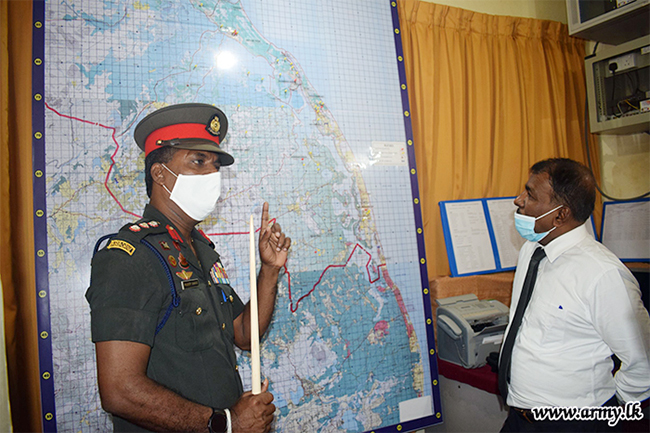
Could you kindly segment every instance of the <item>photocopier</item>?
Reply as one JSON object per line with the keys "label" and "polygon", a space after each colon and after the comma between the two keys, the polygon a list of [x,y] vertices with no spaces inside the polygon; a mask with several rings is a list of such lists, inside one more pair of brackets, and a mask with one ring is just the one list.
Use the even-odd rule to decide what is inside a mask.
{"label": "photocopier", "polygon": [[438,357],[444,360],[468,368],[477,368],[486,364],[486,359],[490,352],[499,352],[509,318],[509,308],[497,300],[478,300],[477,296],[473,294],[464,295],[446,298],[436,300],[438,306],[436,314],[438,331],[437,335]]}

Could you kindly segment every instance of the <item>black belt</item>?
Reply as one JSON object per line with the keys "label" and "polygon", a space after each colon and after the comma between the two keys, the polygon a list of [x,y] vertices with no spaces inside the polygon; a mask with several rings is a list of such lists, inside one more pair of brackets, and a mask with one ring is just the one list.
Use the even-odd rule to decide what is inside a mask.
{"label": "black belt", "polygon": [[534,418],[532,410],[513,407],[510,407],[510,409],[514,410],[519,416],[523,418],[531,424],[535,422],[535,418]]}

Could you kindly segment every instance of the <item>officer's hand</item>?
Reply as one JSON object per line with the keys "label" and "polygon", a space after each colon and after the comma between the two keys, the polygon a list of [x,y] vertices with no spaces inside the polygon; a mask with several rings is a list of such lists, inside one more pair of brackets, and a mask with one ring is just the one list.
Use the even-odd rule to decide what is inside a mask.
{"label": "officer's hand", "polygon": [[269,432],[271,429],[271,424],[274,418],[275,406],[272,402],[274,397],[268,390],[268,378],[262,383],[261,393],[257,395],[253,395],[250,391],[243,394],[234,406],[230,408],[232,419],[232,433],[246,433]]}
{"label": "officer's hand", "polygon": [[291,243],[291,239],[285,236],[281,229],[280,224],[276,223],[269,226],[269,205],[266,201],[263,205],[261,226],[259,240],[259,250],[262,263],[276,268],[280,268],[285,264]]}

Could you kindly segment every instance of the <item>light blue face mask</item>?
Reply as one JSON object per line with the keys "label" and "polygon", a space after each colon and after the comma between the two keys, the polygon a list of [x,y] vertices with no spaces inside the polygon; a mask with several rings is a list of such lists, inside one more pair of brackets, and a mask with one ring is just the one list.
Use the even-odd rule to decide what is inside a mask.
{"label": "light blue face mask", "polygon": [[520,214],[515,211],[515,227],[518,232],[523,238],[532,242],[538,242],[548,235],[552,231],[557,227],[553,227],[551,230],[541,233],[535,232],[535,222],[562,207],[563,205],[557,207],[538,217],[533,217]]}

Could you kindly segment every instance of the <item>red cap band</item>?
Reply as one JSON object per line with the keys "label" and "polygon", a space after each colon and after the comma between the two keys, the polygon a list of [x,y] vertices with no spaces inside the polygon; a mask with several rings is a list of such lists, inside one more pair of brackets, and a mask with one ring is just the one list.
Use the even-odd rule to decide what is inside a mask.
{"label": "red cap band", "polygon": [[145,157],[152,151],[162,147],[162,143],[157,145],[158,140],[167,141],[177,139],[186,139],[190,138],[195,139],[203,139],[211,141],[219,145],[219,137],[211,134],[206,130],[206,124],[190,123],[185,123],[166,126],[153,131],[145,140]]}

